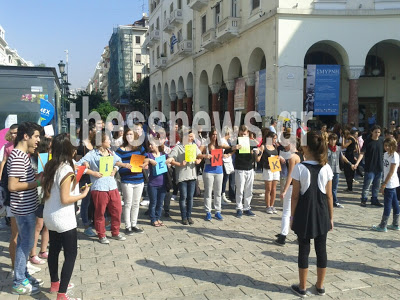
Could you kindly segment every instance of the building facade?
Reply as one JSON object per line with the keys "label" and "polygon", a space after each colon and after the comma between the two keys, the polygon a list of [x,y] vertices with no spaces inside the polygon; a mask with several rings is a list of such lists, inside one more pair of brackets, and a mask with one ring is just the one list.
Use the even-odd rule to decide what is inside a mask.
{"label": "building facade", "polygon": [[13,66],[33,66],[33,65],[30,61],[26,61],[20,56],[19,55],[15,49],[11,49],[5,39],[5,32],[4,28],[0,25],[0,65]]}
{"label": "building facade", "polygon": [[122,104],[121,99],[125,100],[128,97],[131,84],[136,81],[140,81],[143,77],[149,75],[149,66],[148,49],[143,45],[148,27],[148,17],[143,14],[143,18],[130,25],[119,26],[115,28],[109,42],[109,61],[110,63],[108,75],[108,97],[111,102],[115,104]]}
{"label": "building facade", "polygon": [[110,55],[109,46],[106,46],[103,51],[100,61],[97,63],[94,74],[90,80],[86,89],[89,94],[93,91],[102,93],[104,97],[104,100],[108,101],[108,74],[110,66]]}
{"label": "building facade", "polygon": [[[400,1],[388,0],[251,0],[247,1],[231,0],[149,0],[150,12],[148,40],[150,50],[150,69],[151,107],[166,112],[183,110],[195,113],[199,111],[229,111],[232,117],[235,112],[247,113],[258,109],[261,101],[264,107],[264,120],[278,117],[284,111],[288,112],[286,117],[290,119],[297,117],[304,109],[307,96],[307,65],[336,65],[340,67],[339,108],[336,114],[317,117],[323,122],[332,123],[336,121],[345,123],[353,121],[367,130],[373,122],[386,126],[392,118],[399,124],[400,96],[400,31],[391,29],[400,27]],[[257,99],[256,83],[264,87],[263,99]],[[179,40],[173,44],[174,36]],[[263,71],[266,76],[259,76]]]}

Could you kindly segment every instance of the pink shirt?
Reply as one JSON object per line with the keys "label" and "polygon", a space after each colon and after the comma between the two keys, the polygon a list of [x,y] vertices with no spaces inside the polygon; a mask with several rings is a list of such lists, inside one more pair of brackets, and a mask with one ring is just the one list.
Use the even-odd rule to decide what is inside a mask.
{"label": "pink shirt", "polygon": [[9,157],[11,153],[14,148],[14,142],[12,141],[13,142],[8,142],[4,147],[4,157]]}

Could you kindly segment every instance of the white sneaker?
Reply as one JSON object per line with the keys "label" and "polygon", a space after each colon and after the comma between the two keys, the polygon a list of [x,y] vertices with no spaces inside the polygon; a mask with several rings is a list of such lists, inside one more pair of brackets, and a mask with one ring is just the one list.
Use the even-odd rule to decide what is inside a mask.
{"label": "white sneaker", "polygon": [[277,214],[277,209],[276,211],[275,207],[271,207],[272,209],[273,214]]}
{"label": "white sneaker", "polygon": [[262,193],[258,195],[261,197],[265,197],[265,193]]}
{"label": "white sneaker", "polygon": [[171,201],[176,201],[176,197],[178,196],[174,195],[171,195]]}
{"label": "white sneaker", "polygon": [[221,196],[224,203],[232,203],[228,198],[227,200],[225,193],[222,193],[222,196]]}
{"label": "white sneaker", "polygon": [[150,201],[148,200],[144,200],[139,204],[142,206],[149,206]]}
{"label": "white sneaker", "polygon": [[30,261],[28,261],[27,264],[27,269],[29,274],[32,275],[35,273],[39,272],[40,270],[41,272],[41,268],[37,267],[32,265]]}
{"label": "white sneaker", "polygon": [[266,209],[266,213],[269,214],[273,214],[273,210],[272,207],[267,207]]}

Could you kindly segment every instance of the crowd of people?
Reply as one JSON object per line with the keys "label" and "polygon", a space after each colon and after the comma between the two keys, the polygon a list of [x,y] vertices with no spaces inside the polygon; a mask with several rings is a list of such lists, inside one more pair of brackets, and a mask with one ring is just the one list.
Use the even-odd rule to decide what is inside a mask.
{"label": "crowd of people", "polygon": [[[297,234],[299,247],[298,262],[300,283],[291,287],[298,296],[307,296],[306,288],[310,240],[314,239],[317,261],[317,292],[321,295],[325,294],[324,281],[327,265],[326,241],[328,231],[333,230],[333,207],[344,209],[337,197],[340,171],[344,171],[348,192],[352,192],[356,174],[364,178],[360,205],[366,207],[369,191],[372,185],[371,205],[385,207],[380,224],[372,226],[372,230],[384,232],[388,229],[399,230],[398,173],[400,128],[385,129],[383,138],[381,129],[378,125],[361,135],[353,123],[344,127],[338,124],[328,130],[324,123],[316,131],[303,126],[293,133],[289,127],[277,131],[277,122],[273,120],[270,127],[261,129],[262,136],[258,137],[244,125],[234,130],[225,126],[220,133],[213,127],[206,133],[199,127],[196,131],[176,125],[168,134],[158,133],[138,122],[133,128],[120,128],[114,135],[103,128],[114,124],[88,123],[89,135],[84,137],[82,128],[78,134],[79,147],[73,147],[69,135],[64,133],[53,137],[44,136],[42,126],[28,122],[12,125],[7,136],[8,143],[3,147],[0,168],[1,186],[6,193],[5,202],[11,232],[9,248],[13,273],[12,293],[22,295],[39,293],[44,281],[31,276],[41,269],[36,266],[48,263],[51,283],[50,292],[57,293],[57,299],[72,299],[67,293],[74,285],[70,282],[77,254],[77,216],[80,216],[84,234],[97,239],[100,244],[110,244],[106,231],[111,230],[111,239],[124,242],[128,236],[143,233],[144,229],[138,226],[139,209],[142,199],[149,197],[147,215],[151,226],[164,227],[162,219],[170,217],[170,201],[178,198],[182,226],[190,226],[196,222],[192,216],[193,198],[200,195],[198,177],[201,173],[204,184],[204,221],[213,220],[223,221],[223,203],[236,203],[236,217],[256,217],[251,207],[255,171],[262,169],[262,178],[265,183],[265,209],[267,214],[278,214],[274,204],[278,194],[283,201],[281,232],[276,237],[275,243],[283,247],[290,228]],[[110,159],[111,170],[106,175],[99,162],[105,158]],[[58,269],[58,259],[62,248],[65,258],[60,275]],[[143,157],[139,170],[132,163],[132,156]],[[221,164],[214,164],[216,150],[223,155]],[[189,161],[187,145],[194,149],[194,159]],[[49,162],[43,163],[41,153],[49,154]],[[379,191],[385,196],[383,205],[378,200]],[[387,224],[393,207],[393,224]],[[121,231],[121,218],[125,222],[124,235]],[[36,251],[40,234],[41,238],[40,252]]]}

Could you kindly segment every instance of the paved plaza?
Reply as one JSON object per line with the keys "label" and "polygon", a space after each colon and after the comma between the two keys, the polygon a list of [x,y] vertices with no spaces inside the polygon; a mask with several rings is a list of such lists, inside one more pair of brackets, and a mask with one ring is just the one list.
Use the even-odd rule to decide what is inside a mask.
{"label": "paved plaza", "polygon": [[[193,216],[196,224],[189,226],[181,226],[178,202],[172,202],[172,214],[170,219],[164,218],[165,227],[152,227],[144,214],[145,208],[141,207],[139,221],[145,232],[127,238],[125,242],[110,240],[110,245],[104,245],[83,235],[80,227],[79,240],[80,247],[72,279],[74,284],[73,295],[85,299],[246,299],[297,299],[289,288],[292,283],[298,283],[296,237],[292,232],[288,237],[286,246],[281,247],[272,243],[280,229],[282,203],[277,201],[278,215],[266,215],[263,197],[258,196],[263,192],[262,174],[257,173],[252,207],[257,216],[253,218],[245,216],[241,219],[235,218],[235,204],[224,205],[223,210],[224,221],[204,221],[203,199],[196,198]],[[341,178],[339,190],[340,201],[346,208],[334,210],[335,229],[328,234],[328,269],[325,283],[326,299],[400,299],[400,251],[399,232],[390,231],[383,233],[370,231],[371,225],[379,222],[384,208],[360,207],[359,202],[362,184],[354,184],[354,193],[345,193],[345,180]],[[11,284],[8,250],[9,228],[0,230],[0,299],[32,299],[27,296],[14,296],[9,293]],[[34,276],[46,280],[41,293],[35,296],[36,299],[55,299],[55,295],[49,294],[50,280],[47,266]],[[316,281],[315,251],[311,249],[308,291],[317,294],[312,286]]]}

